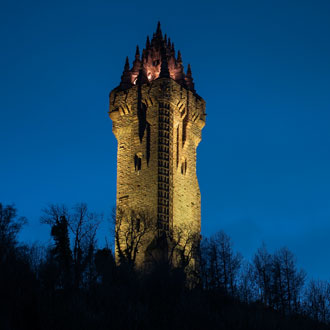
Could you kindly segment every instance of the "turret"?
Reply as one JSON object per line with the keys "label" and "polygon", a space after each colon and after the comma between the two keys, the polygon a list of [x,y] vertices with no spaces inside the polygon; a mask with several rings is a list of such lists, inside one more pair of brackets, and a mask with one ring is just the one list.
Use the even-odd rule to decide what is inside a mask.
{"label": "turret", "polygon": [[[171,262],[174,267],[181,266],[189,260],[189,269],[199,272],[198,250],[201,226],[201,200],[196,171],[196,149],[201,140],[201,131],[205,123],[205,101],[195,93],[190,64],[185,74],[180,50],[176,55],[174,44],[168,36],[162,34],[159,22],[151,40],[147,37],[145,47],[141,52],[137,45],[132,67],[127,57],[126,59],[120,85],[112,90],[109,96],[109,115],[113,122],[112,128],[118,142],[117,155],[116,238],[115,254],[117,263],[125,262],[126,258],[139,269],[148,271],[154,262]],[[131,251],[132,240],[138,239],[134,256],[126,251]]]}
{"label": "turret", "polygon": [[176,62],[176,75],[175,80],[180,84],[184,86],[185,86],[186,82],[185,81],[185,77],[182,60],[181,53],[182,52],[178,51],[178,54]]}
{"label": "turret", "polygon": [[122,89],[127,89],[131,87],[132,86],[131,81],[131,74],[129,68],[129,60],[127,56],[125,62],[123,74],[122,73],[120,87]]}
{"label": "turret", "polygon": [[131,72],[131,82],[134,84],[136,84],[136,81],[139,74],[141,68],[141,64],[140,55],[139,47],[137,44],[136,48],[135,59],[133,63],[133,66]]}
{"label": "turret", "polygon": [[161,26],[160,21],[158,21],[156,33],[156,36],[160,38],[161,39],[163,39],[161,28]]}
{"label": "turret", "polygon": [[193,79],[192,74],[191,67],[189,63],[188,66],[187,73],[185,78],[186,84],[188,89],[194,92],[195,92]]}

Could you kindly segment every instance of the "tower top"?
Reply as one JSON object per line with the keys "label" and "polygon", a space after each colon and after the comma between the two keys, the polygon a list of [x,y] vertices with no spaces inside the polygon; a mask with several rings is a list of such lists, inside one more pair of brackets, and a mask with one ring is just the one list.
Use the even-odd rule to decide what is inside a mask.
{"label": "tower top", "polygon": [[[126,62],[124,71],[119,88],[123,90],[127,89],[137,84],[138,80],[144,83],[150,82],[156,79],[166,77],[174,80],[187,89],[195,93],[195,91],[190,67],[189,65],[187,73],[184,72],[184,68],[182,62],[182,57],[180,51],[178,51],[177,57],[175,51],[174,44],[165,33],[164,38],[159,21],[156,30],[150,42],[149,36],[147,36],[146,45],[142,52],[141,59],[140,54],[139,47],[137,46],[135,57],[132,68],[127,70],[127,60]],[[139,75],[144,75],[140,77]]]}

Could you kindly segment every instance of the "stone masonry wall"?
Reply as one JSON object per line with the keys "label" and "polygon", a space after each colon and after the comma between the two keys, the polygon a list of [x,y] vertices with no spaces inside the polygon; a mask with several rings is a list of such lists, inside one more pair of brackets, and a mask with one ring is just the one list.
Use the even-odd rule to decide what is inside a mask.
{"label": "stone masonry wall", "polygon": [[[117,208],[147,212],[156,226],[161,230],[172,232],[174,239],[179,227],[187,236],[190,232],[200,234],[201,224],[201,197],[196,172],[196,149],[201,139],[201,130],[205,124],[205,101],[198,96],[180,85],[170,78],[161,78],[142,85],[136,85],[129,89],[124,91],[116,89],[110,93],[110,116],[113,122],[113,131],[118,141],[117,160]],[[144,253],[153,237],[148,240],[138,253],[137,263],[142,264],[145,258]]]}

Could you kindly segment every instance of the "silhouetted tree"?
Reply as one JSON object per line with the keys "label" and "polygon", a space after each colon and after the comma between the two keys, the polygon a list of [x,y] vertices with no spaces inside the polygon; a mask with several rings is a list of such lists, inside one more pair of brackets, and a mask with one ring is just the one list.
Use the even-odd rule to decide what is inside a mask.
{"label": "silhouetted tree", "polygon": [[330,284],[325,281],[315,280],[311,280],[305,290],[304,297],[304,310],[307,315],[315,320],[326,323],[330,323]]}
{"label": "silhouetted tree", "polygon": [[0,202],[0,328],[5,330],[29,328],[33,327],[38,330],[37,299],[37,282],[30,263],[29,247],[18,243],[18,235],[23,226],[27,222],[26,218],[17,216],[17,212],[15,207],[11,205],[3,206]]}
{"label": "silhouetted tree", "polygon": [[241,264],[242,258],[240,254],[233,251],[233,246],[230,238],[222,230],[214,235],[207,241],[201,247],[206,250],[202,253],[202,257],[205,256],[201,266],[205,268],[204,273],[207,272],[207,276],[206,285],[209,289],[220,288],[225,292],[234,296],[237,292],[237,283],[239,271]]}
{"label": "silhouetted tree", "polygon": [[273,261],[272,256],[268,252],[265,244],[263,243],[261,247],[257,251],[253,259],[254,270],[254,274],[257,285],[259,289],[259,296],[261,301],[267,306],[272,306],[271,288],[272,272],[272,267]]}
{"label": "silhouetted tree", "polygon": [[[73,213],[71,214],[69,226],[71,230],[73,238],[73,252],[74,276],[74,285],[76,289],[81,285],[81,281],[85,280],[85,282],[90,284],[93,276],[95,276],[93,265],[93,257],[96,246],[96,235],[98,227],[100,223],[100,215],[88,211],[87,203],[80,203],[73,207]],[[84,274],[87,276],[83,279]]]}
{"label": "silhouetted tree", "polygon": [[[82,203],[75,206],[70,210],[65,205],[51,205],[47,208],[43,210],[43,214],[40,222],[51,225],[51,234],[55,242],[55,246],[52,251],[53,255],[59,266],[59,272],[64,275],[66,286],[71,281],[72,286],[77,289],[81,285],[83,280],[90,285],[93,275],[93,257],[96,246],[96,234],[98,226],[100,222],[100,216],[94,213],[89,212],[86,204]],[[50,255],[48,259],[50,265],[52,264]],[[72,239],[72,244],[70,244],[70,235]],[[85,274],[87,278],[83,278]]]}
{"label": "silhouetted tree", "polygon": [[200,234],[198,233],[189,226],[185,224],[180,225],[182,226],[174,226],[173,231],[173,236],[169,237],[169,241],[171,242],[170,261],[170,268],[179,268],[185,276],[187,280],[187,284],[189,287],[193,287],[199,284],[200,280],[199,272],[200,270]]}
{"label": "silhouetted tree", "polygon": [[[1,244],[0,267],[0,330],[23,329],[49,330],[130,329],[189,329],[258,330],[270,329],[293,330],[324,330],[330,328],[325,323],[330,321],[330,286],[328,282],[311,281],[301,296],[305,274],[297,268],[295,256],[284,247],[271,255],[264,245],[258,250],[252,263],[242,260],[241,256],[234,252],[230,238],[222,232],[202,241],[199,250],[199,237],[188,227],[174,228],[173,233],[165,231],[166,258],[154,263],[147,271],[138,271],[133,267],[142,246],[156,235],[146,227],[152,219],[135,211],[126,216],[119,225],[120,230],[128,229],[127,237],[123,232],[116,234],[125,241],[120,242],[123,264],[116,265],[112,251],[107,247],[97,250],[95,236],[99,217],[89,212],[85,204],[80,204],[71,209],[62,206],[51,206],[43,212],[42,221],[50,225],[53,244],[46,249],[35,244],[30,247],[18,243],[17,236],[25,221],[18,221],[15,208],[0,207]],[[196,270],[196,263],[200,270],[201,286],[191,285],[191,268]]]}
{"label": "silhouetted tree", "polygon": [[285,247],[275,253],[273,257],[272,274],[272,292],[274,307],[280,310],[284,313],[298,312],[300,307],[300,298],[305,279],[305,272],[297,269],[296,263],[296,259],[292,252]]}
{"label": "silhouetted tree", "polygon": [[116,267],[114,257],[111,250],[107,247],[105,247],[105,248],[97,250],[94,257],[95,259],[95,265],[98,278],[98,282],[99,280],[103,285],[107,286],[111,285],[111,284],[114,279],[114,275]]}
{"label": "silhouetted tree", "polygon": [[72,254],[70,246],[70,242],[68,226],[69,211],[63,204],[62,206],[56,205],[50,205],[49,208],[43,210],[43,215],[41,218],[41,222],[51,225],[51,235],[54,241],[54,246],[49,252],[43,271],[47,273],[49,268],[56,276],[56,283],[53,284],[62,288],[69,288],[72,284]]}
{"label": "silhouetted tree", "polygon": [[119,264],[129,266],[131,269],[135,266],[138,253],[142,247],[147,245],[156,230],[155,222],[149,214],[141,211],[137,212],[133,210],[125,211],[117,207],[117,212],[113,211],[112,219],[115,233],[115,252],[118,258]]}
{"label": "silhouetted tree", "polygon": [[12,205],[3,206],[0,202],[0,265],[8,256],[9,251],[17,246],[17,236],[20,231],[27,222],[26,217],[18,217],[16,208]]}
{"label": "silhouetted tree", "polygon": [[254,267],[250,262],[246,261],[244,262],[243,262],[241,266],[240,271],[238,278],[238,293],[239,299],[243,302],[247,303],[251,303],[257,300],[258,294],[258,288],[256,284],[254,271]]}

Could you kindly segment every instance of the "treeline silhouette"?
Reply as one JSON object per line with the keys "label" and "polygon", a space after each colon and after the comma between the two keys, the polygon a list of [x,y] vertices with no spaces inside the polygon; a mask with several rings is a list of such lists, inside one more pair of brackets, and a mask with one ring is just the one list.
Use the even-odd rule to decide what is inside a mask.
{"label": "treeline silhouette", "polygon": [[330,286],[328,282],[312,280],[307,282],[305,272],[297,268],[295,256],[285,247],[272,254],[263,244],[257,251],[251,261],[244,260],[240,254],[234,251],[231,239],[222,231],[202,240],[200,248],[200,273],[194,276],[193,284],[186,263],[180,268],[165,262],[156,264],[147,272],[138,272],[129,260],[116,265],[111,247],[97,247],[96,233],[102,217],[89,211],[86,204],[80,204],[71,209],[64,206],[52,205],[42,211],[41,222],[50,226],[52,242],[49,246],[28,245],[18,241],[19,232],[26,223],[26,219],[18,216],[14,206],[0,204],[0,330],[23,329],[47,330],[104,329],[241,329],[329,329],[330,319]]}

